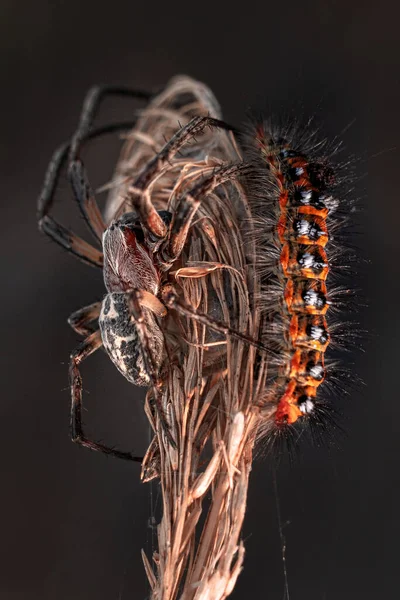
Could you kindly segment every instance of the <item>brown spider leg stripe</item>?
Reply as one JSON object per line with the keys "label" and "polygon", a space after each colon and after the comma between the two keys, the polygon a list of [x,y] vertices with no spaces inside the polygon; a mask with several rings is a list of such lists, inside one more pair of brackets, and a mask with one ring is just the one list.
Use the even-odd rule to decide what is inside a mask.
{"label": "brown spider leg stripe", "polygon": [[274,142],[261,125],[256,132],[256,142],[263,160],[267,162],[278,187],[279,199],[278,221],[276,231],[280,247],[280,274],[284,282],[283,309],[288,321],[288,329],[285,333],[289,362],[279,368],[276,384],[279,391],[279,399],[275,418],[278,425],[295,423],[300,417],[313,411],[318,388],[325,378],[324,354],[330,342],[330,336],[325,315],[329,307],[325,281],[329,271],[329,262],[325,249],[329,238],[327,223],[329,197],[326,191],[333,182],[330,170],[324,163],[309,158],[289,145],[285,140]]}

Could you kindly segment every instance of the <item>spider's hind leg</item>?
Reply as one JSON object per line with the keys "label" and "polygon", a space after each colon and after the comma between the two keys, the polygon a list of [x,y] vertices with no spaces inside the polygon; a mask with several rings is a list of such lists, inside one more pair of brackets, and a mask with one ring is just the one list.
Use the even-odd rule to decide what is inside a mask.
{"label": "spider's hind leg", "polygon": [[129,295],[129,306],[133,321],[137,330],[140,342],[141,352],[147,375],[150,381],[150,385],[153,395],[153,399],[152,403],[156,410],[163,430],[171,446],[176,449],[176,443],[171,433],[171,429],[166,416],[162,402],[162,381],[158,374],[154,359],[150,350],[150,345],[149,334],[147,330],[142,306],[147,306],[151,311],[155,310],[145,303],[145,299],[141,290],[132,290]]}
{"label": "spider's hind leg", "polygon": [[96,320],[97,321],[101,311],[102,302],[96,302],[77,310],[68,317],[68,323],[72,328],[76,332],[81,335],[85,335],[87,336],[95,332],[98,328],[97,324],[95,325],[91,325],[92,322]]}
{"label": "spider's hind leg", "polygon": [[137,462],[142,462],[142,458],[134,456],[130,453],[120,451],[102,444],[92,441],[84,434],[82,424],[82,379],[78,368],[80,363],[102,346],[102,341],[99,329],[86,338],[71,355],[69,371],[71,391],[71,410],[70,431],[72,440],[77,443],[87,448],[107,454],[121,459],[130,460]]}
{"label": "spider's hind leg", "polygon": [[258,341],[249,336],[234,329],[227,324],[216,319],[212,318],[205,314],[200,312],[196,309],[179,300],[175,292],[171,291],[167,291],[163,299],[166,305],[180,314],[193,319],[209,328],[226,336],[230,336],[258,349],[258,350],[272,354],[272,349],[268,348]]}

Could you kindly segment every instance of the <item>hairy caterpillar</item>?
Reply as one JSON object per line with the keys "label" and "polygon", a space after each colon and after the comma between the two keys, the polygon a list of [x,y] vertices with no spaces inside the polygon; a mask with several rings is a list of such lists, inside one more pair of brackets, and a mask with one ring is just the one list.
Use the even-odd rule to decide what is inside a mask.
{"label": "hairy caterpillar", "polygon": [[279,427],[293,424],[303,417],[314,415],[321,406],[318,389],[326,378],[325,353],[331,341],[328,313],[331,304],[328,279],[333,254],[330,239],[332,228],[332,216],[339,204],[334,194],[337,183],[337,177],[328,159],[321,155],[321,144],[298,134],[294,129],[278,130],[265,122],[254,126],[244,142],[244,157],[255,166],[252,176],[247,179],[247,188],[251,205],[256,246],[256,263],[261,282],[261,294],[259,300],[264,322],[262,335],[271,348],[266,394],[266,404],[276,403],[275,424]]}

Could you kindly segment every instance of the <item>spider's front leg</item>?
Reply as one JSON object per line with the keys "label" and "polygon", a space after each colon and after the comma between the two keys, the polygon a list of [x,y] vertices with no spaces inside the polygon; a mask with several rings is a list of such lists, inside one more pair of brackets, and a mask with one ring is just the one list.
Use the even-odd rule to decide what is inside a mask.
{"label": "spider's front leg", "polygon": [[167,263],[173,263],[180,255],[186,242],[187,237],[194,217],[201,203],[203,197],[207,194],[212,192],[218,186],[231,180],[234,180],[245,174],[250,168],[248,164],[244,163],[226,165],[214,169],[211,175],[204,178],[181,196],[172,220],[167,237],[160,251],[161,257]]}
{"label": "spider's front leg", "polygon": [[[111,96],[127,97],[148,100],[152,97],[149,92],[124,87],[110,86],[95,86],[89,90],[84,101],[78,126],[70,144],[68,160],[68,174],[72,189],[82,214],[89,228],[96,239],[101,242],[102,235],[106,228],[92,189],[89,182],[83,162],[80,157],[82,148],[90,134],[96,116],[104,99]],[[129,128],[133,127],[135,123],[131,122]],[[115,129],[119,124],[114,124]]]}
{"label": "spider's front leg", "polygon": [[103,267],[103,253],[66,228],[58,222],[49,214],[53,204],[55,191],[63,165],[65,163],[69,148],[69,144],[63,144],[54,154],[49,164],[46,174],[42,190],[38,200],[38,217],[39,229],[48,236],[55,242],[79,258],[87,264],[101,268]]}
{"label": "spider's front leg", "polygon": [[109,95],[126,96],[148,100],[152,95],[143,91],[111,86],[97,86],[89,91],[83,106],[78,128],[70,143],[66,143],[56,150],[49,164],[42,189],[38,201],[38,218],[40,230],[61,246],[88,264],[103,268],[103,255],[98,249],[89,244],[57,222],[50,214],[61,173],[67,161],[69,165],[68,172],[69,178],[75,199],[87,225],[97,241],[100,242],[105,226],[103,219],[87,177],[84,165],[80,157],[80,153],[84,145],[90,140],[111,133],[131,130],[137,121],[114,123],[92,130],[93,122],[102,100]]}
{"label": "spider's front leg", "polygon": [[69,372],[71,391],[71,414],[70,427],[71,437],[73,441],[87,448],[120,458],[137,462],[141,462],[142,458],[134,456],[130,453],[120,451],[102,444],[89,440],[83,432],[82,421],[82,379],[78,368],[80,363],[102,346],[101,332],[97,330],[87,337],[77,349],[71,354]]}
{"label": "spider's front leg", "polygon": [[[38,209],[37,216],[40,230],[55,242],[87,264],[103,268],[103,256],[102,252],[57,222],[50,214],[54,201],[55,194],[62,170],[66,163],[71,147],[70,143],[65,143],[55,151],[47,169],[43,186],[38,201]],[[70,174],[70,178],[76,200],[88,226],[98,239],[104,225],[99,209],[90,188],[82,163],[78,161],[72,169]],[[87,139],[93,139],[112,132],[130,129],[131,123],[119,123],[100,128],[90,133]]]}
{"label": "spider's front leg", "polygon": [[111,96],[135,98],[148,101],[153,97],[151,93],[147,91],[134,89],[122,86],[106,85],[94,85],[87,93],[82,108],[78,127],[72,139],[70,153],[70,162],[76,159],[79,154],[81,145],[90,135],[94,120],[100,109],[101,104],[106,98]]}
{"label": "spider's front leg", "polygon": [[158,154],[147,164],[139,175],[129,188],[128,193],[128,201],[137,212],[143,225],[152,236],[156,239],[163,239],[167,233],[167,227],[153,205],[148,189],[155,177],[160,175],[166,167],[185,144],[194,139],[196,135],[201,135],[207,127],[234,131],[233,127],[220,120],[214,118],[203,116],[196,116],[186,125],[177,131],[175,135],[169,140]]}

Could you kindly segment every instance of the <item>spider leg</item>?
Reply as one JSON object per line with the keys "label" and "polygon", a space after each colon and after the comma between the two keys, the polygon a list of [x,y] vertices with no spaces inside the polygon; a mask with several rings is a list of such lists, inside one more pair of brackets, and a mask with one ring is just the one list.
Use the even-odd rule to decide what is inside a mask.
{"label": "spider leg", "polygon": [[95,118],[104,99],[111,96],[120,96],[148,100],[154,95],[146,91],[133,89],[125,87],[110,85],[98,85],[92,87],[86,95],[81,112],[79,123],[78,127],[72,139],[69,156],[69,161],[73,162],[79,155],[82,143],[86,140],[91,130]]}
{"label": "spider leg", "polygon": [[161,425],[171,446],[176,449],[176,443],[172,436],[168,422],[162,404],[161,398],[162,392],[160,383],[151,353],[149,341],[142,307],[143,299],[141,290],[132,290],[129,295],[129,307],[139,336],[142,355],[147,374],[150,380],[150,385],[154,396],[153,401],[159,417]]}
{"label": "spider leg", "polygon": [[68,171],[68,176],[74,196],[78,203],[78,205],[87,225],[97,241],[101,243],[102,236],[107,227],[104,222],[100,209],[95,198],[95,196],[88,179],[85,167],[81,159],[77,159],[69,164]]}
{"label": "spider leg", "polygon": [[[68,163],[69,161],[68,174],[72,189],[82,214],[89,228],[97,240],[101,242],[102,235],[106,228],[99,208],[95,199],[94,194],[89,183],[84,165],[80,157],[80,153],[85,142],[90,134],[93,123],[103,101],[106,97],[113,96],[125,96],[148,100],[151,98],[151,94],[141,90],[134,90],[129,88],[113,86],[95,86],[90,89],[85,98],[81,112],[78,127],[72,139],[69,150]],[[135,124],[131,124],[131,128]]]}
{"label": "spider leg", "polygon": [[87,264],[101,268],[103,268],[103,256],[102,252],[96,249],[81,238],[77,236],[72,232],[64,227],[53,219],[52,217],[44,216],[39,223],[40,230],[47,235],[54,241]]}
{"label": "spider leg", "polygon": [[[67,161],[71,143],[65,143],[56,150],[49,164],[42,189],[38,201],[38,214],[39,228],[54,241],[84,261],[92,265],[102,267],[103,263],[101,253],[90,245],[55,221],[49,214],[53,204],[55,193],[62,169]],[[85,221],[97,238],[103,223],[102,218],[85,175],[79,167],[74,168],[74,182],[71,181],[75,197]],[[126,122],[124,123],[117,123],[99,128],[89,133],[86,140],[93,139],[109,133],[131,129],[136,122]],[[83,184],[78,187],[78,176],[83,176]],[[100,214],[100,218],[95,217]]]}
{"label": "spider leg", "polygon": [[128,193],[128,199],[139,215],[141,222],[146,228],[155,238],[160,239],[166,236],[168,230],[166,225],[156,210],[146,190],[155,176],[165,167],[182,147],[189,141],[204,131],[206,127],[233,130],[233,127],[217,119],[206,117],[196,116],[185,126],[180,129],[167,143],[163,148],[144,168],[140,174],[129,188]]}
{"label": "spider leg", "polygon": [[235,271],[240,277],[240,274],[237,269],[229,265],[222,263],[206,261],[191,261],[190,266],[182,267],[178,268],[176,271],[172,271],[170,275],[174,275],[175,279],[184,278],[188,278],[192,279],[201,278],[206,276],[216,270],[221,269],[225,269]]}
{"label": "spider leg", "polygon": [[200,312],[184,303],[178,300],[177,295],[173,292],[168,292],[163,299],[167,306],[175,310],[179,313],[183,315],[191,318],[215,331],[242,341],[256,348],[261,351],[266,352],[270,355],[274,353],[271,349],[265,346],[252,338],[233,329],[225,323],[214,319],[205,314]]}
{"label": "spider leg", "polygon": [[218,186],[230,180],[236,179],[247,172],[250,167],[245,163],[237,163],[215,168],[211,176],[205,178],[183,194],[178,204],[170,226],[168,238],[162,251],[162,258],[168,263],[174,262],[181,253],[185,243],[193,219],[201,202],[202,197]]}
{"label": "spider leg", "polygon": [[89,324],[93,321],[98,319],[101,310],[102,302],[95,302],[72,313],[68,319],[68,323],[72,328],[76,332],[81,335],[89,335],[95,332],[95,328]]}
{"label": "spider leg", "polygon": [[119,458],[141,462],[143,458],[135,457],[130,453],[120,451],[102,444],[91,441],[85,436],[82,426],[82,379],[78,367],[80,363],[102,346],[102,341],[100,331],[98,330],[88,336],[71,355],[69,371],[72,403],[71,401],[70,428],[71,437],[73,441],[87,448],[107,454]]}

